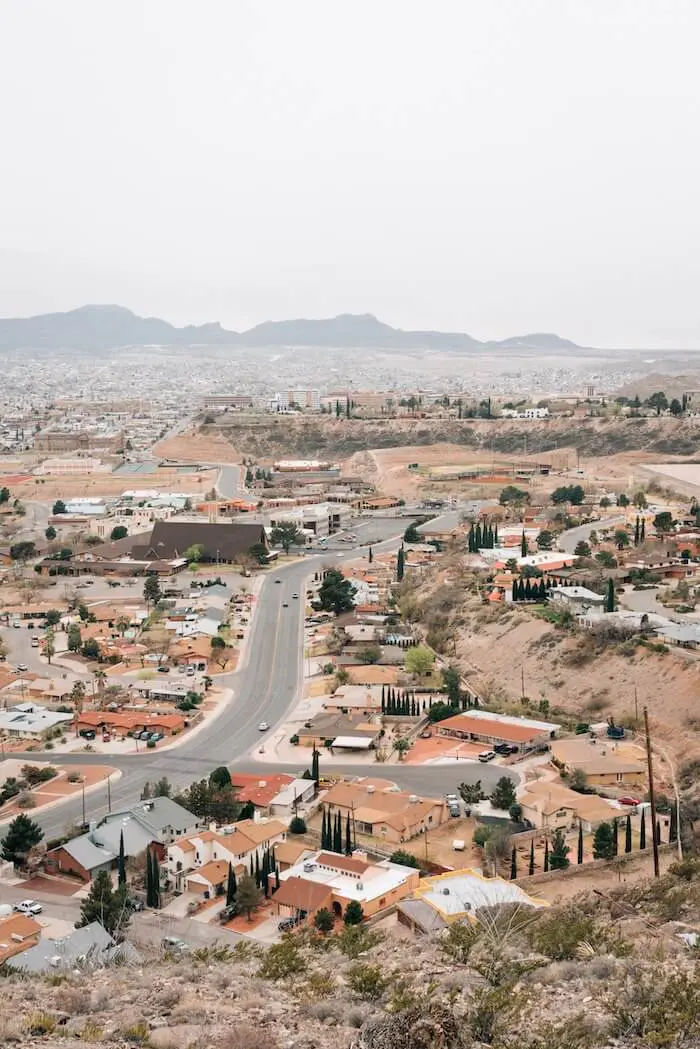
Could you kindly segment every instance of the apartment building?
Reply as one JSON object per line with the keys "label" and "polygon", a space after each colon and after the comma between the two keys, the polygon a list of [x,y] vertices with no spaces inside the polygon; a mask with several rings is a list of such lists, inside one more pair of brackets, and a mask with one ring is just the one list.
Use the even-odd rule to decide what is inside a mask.
{"label": "apartment building", "polygon": [[286,403],[287,407],[292,407],[297,406],[300,408],[316,411],[320,411],[321,404],[319,391],[316,389],[288,389],[286,392]]}

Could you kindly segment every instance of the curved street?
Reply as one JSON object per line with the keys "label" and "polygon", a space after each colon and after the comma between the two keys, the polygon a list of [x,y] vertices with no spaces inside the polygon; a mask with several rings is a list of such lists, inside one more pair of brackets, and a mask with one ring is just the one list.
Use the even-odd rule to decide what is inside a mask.
{"label": "curved street", "polygon": [[[70,764],[109,764],[123,773],[111,786],[111,809],[125,807],[138,799],[145,783],[165,776],[177,789],[209,774],[216,765],[235,766],[237,771],[259,774],[261,779],[277,772],[300,772],[310,765],[310,752],[301,747],[295,764],[265,763],[250,756],[285,718],[301,694],[303,658],[304,600],[293,600],[292,593],[303,594],[308,577],[328,563],[358,557],[357,547],[342,553],[308,557],[280,567],[266,576],[260,591],[242,664],[234,673],[218,675],[217,683],[233,691],[233,698],[182,741],[156,751],[125,756],[93,753],[70,753]],[[481,779],[487,792],[503,774],[518,776],[509,770],[466,761],[437,765],[336,765],[335,771],[346,776],[382,773],[402,787],[420,794],[440,795],[455,790],[460,782]],[[48,838],[62,834],[67,826],[82,820],[82,799],[78,796],[34,814]],[[107,789],[102,787],[85,795],[85,813],[87,820],[101,818],[107,810]],[[396,536],[374,545],[376,550],[396,548],[400,538]],[[332,771],[334,763],[322,753],[321,770]],[[264,719],[272,728],[264,737],[257,727]],[[37,754],[21,753],[12,756],[31,761]]]}

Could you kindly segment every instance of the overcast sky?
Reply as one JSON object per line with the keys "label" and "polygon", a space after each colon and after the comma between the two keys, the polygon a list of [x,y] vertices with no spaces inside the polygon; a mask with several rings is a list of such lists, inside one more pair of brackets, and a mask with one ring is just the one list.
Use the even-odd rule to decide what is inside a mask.
{"label": "overcast sky", "polygon": [[700,160],[698,48],[700,13],[696,0],[210,0],[3,0],[0,11],[0,316],[24,315],[110,301],[181,324],[216,320],[237,330],[267,319],[368,311],[397,326],[464,330],[482,339],[549,330],[593,346],[700,347],[698,269]]}

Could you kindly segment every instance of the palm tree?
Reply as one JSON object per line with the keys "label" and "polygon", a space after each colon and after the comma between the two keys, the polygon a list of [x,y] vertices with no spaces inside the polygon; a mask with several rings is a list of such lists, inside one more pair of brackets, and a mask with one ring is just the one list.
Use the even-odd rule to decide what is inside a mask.
{"label": "palm tree", "polygon": [[115,625],[117,630],[122,637],[130,625],[130,618],[122,616],[116,620]]}
{"label": "palm tree", "polygon": [[102,709],[105,689],[105,683],[107,679],[106,671],[99,669],[94,673],[94,680],[97,686],[98,698],[98,702],[100,709]]}

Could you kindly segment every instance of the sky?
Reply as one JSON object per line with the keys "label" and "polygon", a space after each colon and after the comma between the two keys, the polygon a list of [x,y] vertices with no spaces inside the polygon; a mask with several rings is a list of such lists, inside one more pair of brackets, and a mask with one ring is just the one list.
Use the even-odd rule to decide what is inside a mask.
{"label": "sky", "polygon": [[545,330],[594,346],[700,348],[697,245],[700,240],[700,81],[697,64],[700,4],[694,0],[265,0],[5,0],[0,13],[0,316],[22,316],[97,303],[115,303],[180,324],[214,321],[239,331],[263,320],[370,312],[399,327],[466,331],[481,340]]}

